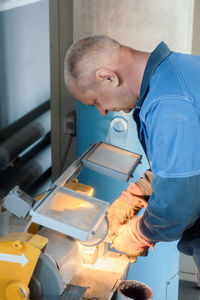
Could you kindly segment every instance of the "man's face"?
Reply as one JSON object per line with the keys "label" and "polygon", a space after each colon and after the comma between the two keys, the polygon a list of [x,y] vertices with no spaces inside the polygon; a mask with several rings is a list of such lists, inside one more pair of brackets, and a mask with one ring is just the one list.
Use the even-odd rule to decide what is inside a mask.
{"label": "man's face", "polygon": [[119,87],[114,89],[110,86],[105,86],[105,84],[98,84],[93,90],[89,90],[84,93],[79,89],[78,89],[76,85],[72,83],[71,82],[68,86],[71,92],[74,96],[74,97],[85,105],[94,105],[98,110],[101,114],[105,115],[110,111],[114,111],[118,112],[122,110],[126,113],[129,113],[136,106],[135,104],[137,100],[137,98],[127,91],[123,90]]}

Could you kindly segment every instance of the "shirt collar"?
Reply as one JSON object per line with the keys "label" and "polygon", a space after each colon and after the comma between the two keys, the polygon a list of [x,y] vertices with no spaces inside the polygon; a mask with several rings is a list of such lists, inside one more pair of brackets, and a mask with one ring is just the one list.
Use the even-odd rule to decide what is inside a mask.
{"label": "shirt collar", "polygon": [[141,107],[146,96],[148,92],[149,88],[149,84],[152,76],[156,69],[159,65],[171,52],[171,51],[168,47],[164,42],[161,42],[150,55],[148,60],[146,66],[144,73],[140,90],[140,95],[136,105],[137,108],[141,108]]}

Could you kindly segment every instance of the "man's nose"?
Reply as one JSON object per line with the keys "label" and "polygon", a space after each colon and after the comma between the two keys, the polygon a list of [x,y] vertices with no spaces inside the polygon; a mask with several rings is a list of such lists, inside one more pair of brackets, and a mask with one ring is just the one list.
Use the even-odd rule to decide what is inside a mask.
{"label": "man's nose", "polygon": [[107,115],[108,111],[102,107],[98,104],[95,104],[95,106],[99,112],[103,115]]}

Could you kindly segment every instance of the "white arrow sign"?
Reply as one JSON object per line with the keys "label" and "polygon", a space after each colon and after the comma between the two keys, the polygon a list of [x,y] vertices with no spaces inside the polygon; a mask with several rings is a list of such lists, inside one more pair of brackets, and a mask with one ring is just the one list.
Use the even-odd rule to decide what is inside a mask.
{"label": "white arrow sign", "polygon": [[23,267],[29,262],[27,258],[26,258],[24,254],[20,255],[15,255],[0,253],[0,261],[5,261],[9,262],[22,264],[20,265]]}

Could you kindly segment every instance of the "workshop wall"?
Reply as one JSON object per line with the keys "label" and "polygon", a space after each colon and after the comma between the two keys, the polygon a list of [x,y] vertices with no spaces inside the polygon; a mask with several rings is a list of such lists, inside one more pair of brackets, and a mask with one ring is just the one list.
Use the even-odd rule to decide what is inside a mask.
{"label": "workshop wall", "polygon": [[75,41],[85,36],[93,34],[106,34],[120,41],[120,42],[141,50],[150,51],[162,40],[168,44],[172,50],[190,53],[192,49],[192,38],[194,6],[195,1],[181,0],[170,0],[165,2],[158,0],[140,1],[126,0],[122,1],[114,0],[103,0],[99,1],[93,0],[74,0],[74,37]]}
{"label": "workshop wall", "polygon": [[[0,4],[0,153],[0,197],[3,197],[13,186],[18,185],[23,189],[31,192],[38,191],[39,184],[38,180],[45,174],[45,179],[50,178],[51,170],[50,123],[50,58],[49,27],[49,0],[42,0],[40,1],[26,1],[1,1]],[[35,183],[34,189],[30,190]]]}
{"label": "workshop wall", "polygon": [[32,4],[6,10],[0,11],[0,129],[4,128],[24,115],[42,103],[50,98],[50,90],[49,43],[49,21],[48,0],[44,0]]}

